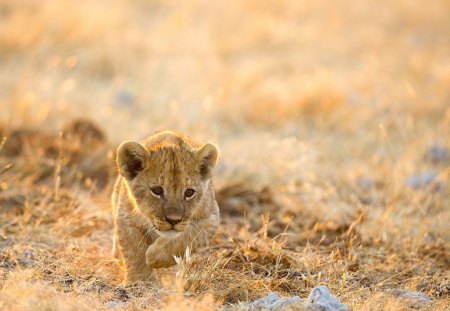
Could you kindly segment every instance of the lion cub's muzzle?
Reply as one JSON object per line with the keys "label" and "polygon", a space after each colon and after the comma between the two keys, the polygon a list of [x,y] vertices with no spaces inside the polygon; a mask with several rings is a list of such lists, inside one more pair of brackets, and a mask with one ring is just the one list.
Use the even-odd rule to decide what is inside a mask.
{"label": "lion cub's muzzle", "polygon": [[168,230],[174,230],[180,232],[184,231],[186,228],[188,224],[188,221],[186,221],[181,218],[173,218],[166,216],[165,218],[166,222],[172,227]]}
{"label": "lion cub's muzzle", "polygon": [[155,228],[158,232],[159,234],[164,235],[174,235],[171,233],[180,233],[184,231],[187,227],[189,223],[190,222],[180,217],[176,218],[172,216],[172,217],[165,216],[165,220],[159,219],[154,219],[153,223],[154,223]]}

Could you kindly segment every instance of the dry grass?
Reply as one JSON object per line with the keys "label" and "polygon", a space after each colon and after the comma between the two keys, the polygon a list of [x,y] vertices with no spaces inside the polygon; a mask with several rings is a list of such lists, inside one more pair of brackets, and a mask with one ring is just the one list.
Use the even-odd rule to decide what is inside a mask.
{"label": "dry grass", "polygon": [[[169,310],[248,309],[248,302],[275,290],[282,296],[299,295],[305,298],[313,287],[324,283],[341,300],[358,310],[407,310],[418,305],[396,296],[399,290],[424,292],[434,300],[425,310],[445,310],[450,304],[450,181],[450,160],[428,161],[423,155],[433,143],[450,149],[450,49],[448,1],[421,2],[417,0],[361,1],[258,1],[214,2],[197,0],[182,3],[173,1],[54,1],[8,0],[0,2],[0,139],[5,138],[0,148],[0,310],[70,310],[163,308]],[[144,286],[122,287],[120,269],[111,258],[112,228],[109,199],[114,172],[114,147],[124,139],[137,139],[163,128],[182,130],[200,141],[211,140],[221,145],[222,155],[215,180],[223,221],[212,247],[182,260],[177,267],[159,272],[163,284],[155,289]],[[407,178],[429,170],[437,172],[439,184],[415,189],[404,184]]]}

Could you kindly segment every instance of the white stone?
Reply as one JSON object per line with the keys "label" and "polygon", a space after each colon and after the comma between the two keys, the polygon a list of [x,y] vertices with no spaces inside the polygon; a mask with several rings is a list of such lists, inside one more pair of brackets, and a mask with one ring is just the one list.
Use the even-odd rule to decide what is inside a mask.
{"label": "white stone", "polygon": [[280,298],[276,293],[272,292],[270,294],[257,300],[252,303],[252,310],[264,310],[277,311],[284,310],[289,307],[292,311],[297,307],[300,309],[303,305],[303,300],[299,296],[295,296],[287,298]]}
{"label": "white stone", "polygon": [[350,307],[342,303],[330,293],[329,289],[325,286],[316,286],[311,292],[309,296],[307,301],[306,306],[309,309],[325,311],[350,311]]}

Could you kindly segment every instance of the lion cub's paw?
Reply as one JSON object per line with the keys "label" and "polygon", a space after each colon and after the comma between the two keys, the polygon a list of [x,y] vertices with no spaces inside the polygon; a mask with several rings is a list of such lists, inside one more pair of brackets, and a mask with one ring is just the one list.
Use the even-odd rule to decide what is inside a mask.
{"label": "lion cub's paw", "polygon": [[159,239],[149,246],[145,254],[146,260],[146,265],[150,268],[155,268],[155,269],[167,267],[174,265],[175,262],[172,255],[163,251],[166,249],[162,244]]}

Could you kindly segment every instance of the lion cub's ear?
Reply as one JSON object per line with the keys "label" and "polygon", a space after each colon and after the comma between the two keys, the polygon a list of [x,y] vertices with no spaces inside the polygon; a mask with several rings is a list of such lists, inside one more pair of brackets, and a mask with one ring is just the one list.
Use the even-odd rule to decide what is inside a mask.
{"label": "lion cub's ear", "polygon": [[216,165],[218,160],[219,154],[219,150],[214,144],[210,143],[206,143],[200,147],[197,151],[197,158],[200,164],[199,170],[202,178],[206,179],[212,176],[212,171]]}
{"label": "lion cub's ear", "polygon": [[133,141],[128,141],[123,143],[118,147],[116,160],[120,174],[128,180],[130,181],[134,179],[139,173],[145,169],[150,153],[145,147],[138,143]]}

